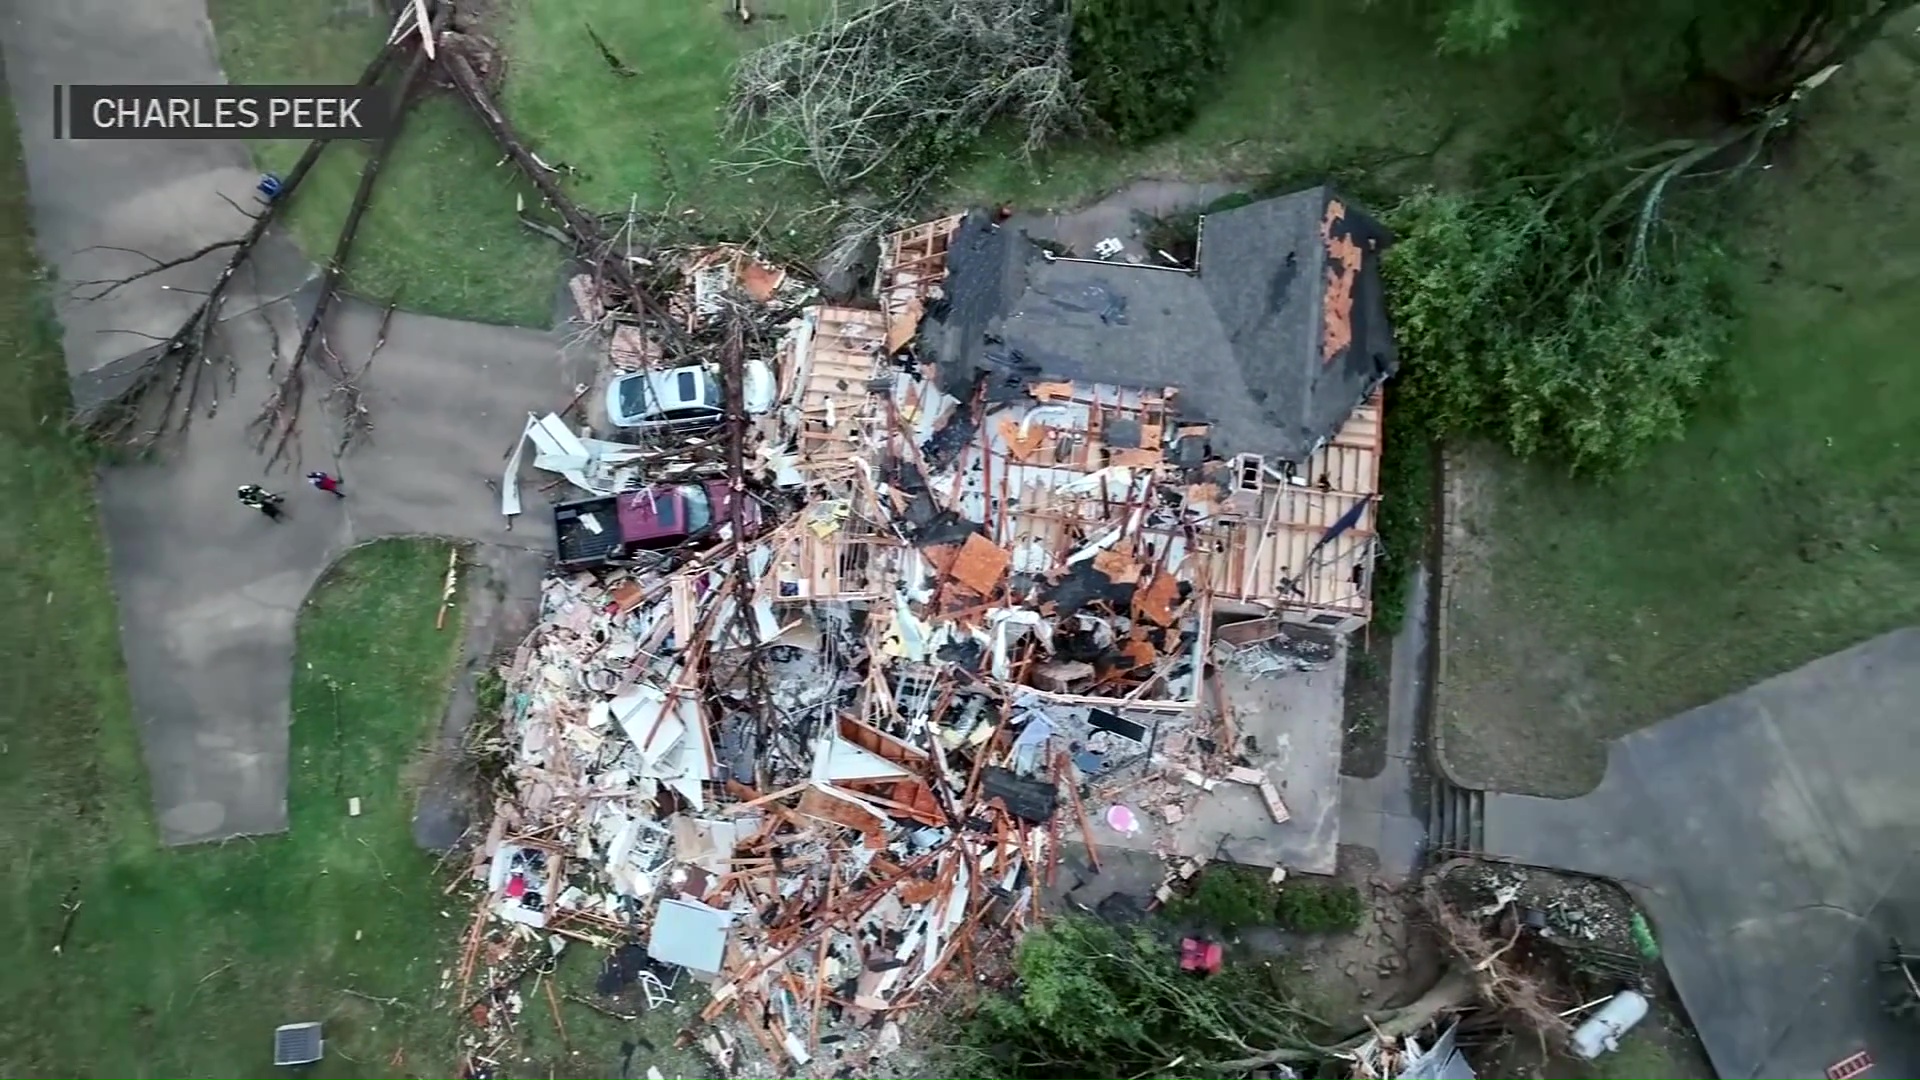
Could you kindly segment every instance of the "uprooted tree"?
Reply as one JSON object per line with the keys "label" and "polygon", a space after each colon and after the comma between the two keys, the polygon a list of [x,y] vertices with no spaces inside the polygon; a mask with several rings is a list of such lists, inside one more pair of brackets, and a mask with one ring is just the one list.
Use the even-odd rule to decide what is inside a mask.
{"label": "uprooted tree", "polygon": [[1442,866],[1418,884],[1424,928],[1434,936],[1446,965],[1437,979],[1413,1000],[1349,1021],[1318,1016],[1303,1003],[1286,965],[1230,963],[1218,975],[1202,978],[1181,970],[1167,929],[1152,922],[1123,927],[1086,916],[1059,916],[1024,934],[1013,957],[1014,989],[980,997],[954,1025],[955,1062],[966,1074],[1020,1077],[1107,1076],[1232,1077],[1280,1065],[1300,1069],[1365,1058],[1365,1046],[1389,1046],[1465,1012],[1555,1048],[1565,1044],[1579,1000],[1564,971],[1542,962],[1525,935],[1521,912],[1510,899],[1489,906],[1465,907],[1442,886],[1448,867]]}
{"label": "uprooted tree", "polygon": [[1056,0],[877,0],[832,7],[814,30],[766,45],[744,56],[734,72],[726,125],[739,150],[722,166],[742,175],[787,168],[809,176],[823,187],[840,237],[828,261],[844,261],[904,218],[964,149],[996,120],[1016,127],[1026,153],[1036,151],[1059,137],[1086,130],[1090,116],[1071,61],[1071,29],[1067,7]]}
{"label": "uprooted tree", "polygon": [[1373,1038],[1406,1036],[1474,1003],[1478,983],[1466,971],[1449,970],[1426,992],[1404,1007],[1380,1010],[1356,1030],[1339,1030],[1302,1004],[1277,966],[1231,965],[1217,976],[1203,979],[1180,970],[1170,941],[1146,927],[1123,929],[1088,917],[1064,916],[1026,933],[1016,951],[1017,991],[983,997],[959,1024],[957,1049],[968,1074],[1020,1077],[1089,1076],[1236,1076],[1274,1065],[1306,1065],[1350,1052]]}
{"label": "uprooted tree", "polygon": [[[495,105],[486,74],[498,66],[494,45],[481,36],[460,32],[462,17],[453,0],[424,0],[396,5],[396,30],[360,76],[359,86],[391,85],[395,111],[391,131],[368,156],[330,257],[322,267],[315,301],[287,355],[266,303],[258,309],[272,342],[267,367],[271,386],[250,428],[270,467],[295,450],[309,375],[316,368],[332,385],[325,398],[338,412],[341,452],[371,429],[358,384],[387,336],[384,320],[369,355],[356,364],[340,356],[328,341],[326,318],[338,296],[355,239],[402,119],[432,81],[451,88],[476,116],[503,153],[535,187],[560,224],[529,223],[564,241],[593,277],[610,313],[649,327],[665,347],[677,348],[684,338],[634,277],[633,262],[599,219],[579,209],[558,182],[555,168],[533,153]],[[198,304],[170,335],[157,337],[122,390],[75,417],[81,428],[104,440],[144,447],[188,426],[203,409],[210,414],[220,403],[219,381],[232,393],[238,382],[238,361],[226,349],[217,330],[227,317],[233,280],[248,264],[258,244],[294,199],[329,142],[311,141],[272,196],[256,211],[233,207],[250,220],[244,232],[169,260],[134,251],[150,264],[121,277],[76,283],[73,294],[82,301],[98,300],[137,283],[224,252],[226,261]]]}
{"label": "uprooted tree", "polygon": [[1099,133],[1124,144],[1143,142],[1185,125],[1221,63],[1233,4],[1219,0],[836,0],[812,30],[764,46],[743,57],[734,72],[726,126],[739,151],[722,165],[741,175],[772,169],[791,170],[819,182],[841,235],[841,256],[898,221],[992,125],[1004,129],[1028,156],[1064,137]]}

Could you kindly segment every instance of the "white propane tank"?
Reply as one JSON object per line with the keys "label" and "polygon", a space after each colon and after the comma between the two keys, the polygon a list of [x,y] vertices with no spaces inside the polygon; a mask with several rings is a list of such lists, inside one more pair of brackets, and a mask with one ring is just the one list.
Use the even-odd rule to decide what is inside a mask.
{"label": "white propane tank", "polygon": [[1622,990],[1579,1026],[1571,1036],[1571,1046],[1574,1054],[1584,1060],[1592,1061],[1602,1054],[1618,1049],[1618,1040],[1645,1017],[1649,1010],[1649,1003],[1644,996],[1634,990]]}

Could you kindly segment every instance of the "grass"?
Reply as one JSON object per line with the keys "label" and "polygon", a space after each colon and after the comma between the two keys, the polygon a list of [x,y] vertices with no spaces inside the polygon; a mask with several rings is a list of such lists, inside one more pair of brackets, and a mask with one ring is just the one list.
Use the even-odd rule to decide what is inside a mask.
{"label": "grass", "polygon": [[[12,388],[0,409],[0,537],[10,554],[0,571],[0,794],[0,856],[12,869],[0,893],[0,919],[9,927],[0,956],[0,1074],[46,1076],[267,1075],[272,1027],[293,1020],[324,1019],[330,1048],[319,1075],[382,1075],[399,1047],[418,1070],[448,1068],[445,1013],[377,1005],[344,991],[425,1004],[452,936],[427,859],[411,846],[404,765],[438,718],[460,634],[432,627],[445,556],[441,545],[400,541],[360,550],[344,560],[302,614],[294,685],[289,834],[180,851],[158,846],[121,664],[114,599],[92,491],[95,456],[58,423],[68,404],[65,369],[33,250],[11,109],[0,109],[0,358]],[[348,818],[346,797],[362,798],[364,815]]]}
{"label": "grass", "polygon": [[[1223,74],[1185,131],[1124,151],[1097,140],[1065,145],[1029,161],[1009,137],[991,137],[952,169],[943,205],[1012,203],[1026,209],[1082,205],[1141,176],[1193,180],[1302,181],[1334,174],[1363,197],[1419,179],[1457,179],[1474,152],[1503,141],[1516,124],[1578,107],[1607,111],[1619,107],[1650,70],[1671,68],[1674,28],[1598,9],[1560,16],[1551,34],[1490,58],[1437,56],[1431,28],[1396,5],[1334,0],[1248,1]],[[755,0],[753,22],[743,28],[723,4],[638,5],[623,0],[500,0],[481,27],[508,53],[501,106],[537,153],[578,170],[567,182],[583,205],[601,210],[674,208],[712,234],[759,235],[768,248],[806,250],[819,193],[804,177],[781,171],[739,177],[716,165],[729,156],[721,131],[731,65],[741,53],[818,18],[828,0]],[[551,314],[559,252],[514,222],[515,181],[479,129],[444,92],[435,91],[410,120],[352,264],[353,287],[380,299],[396,295],[414,309],[490,321],[545,325]],[[389,25],[372,0],[293,4],[262,0],[209,0],[224,66],[234,82],[349,81],[356,77]],[[311,254],[328,252],[351,193],[360,152],[352,150],[325,165],[293,213],[295,230]],[[263,165],[283,168],[299,147],[262,143]],[[589,25],[633,76],[621,77],[605,62],[586,31]],[[1603,58],[1591,47],[1597,37],[1628,43]]]}
{"label": "grass", "polygon": [[1187,128],[1168,138],[1124,151],[1097,141],[1065,146],[1027,162],[1009,144],[991,141],[976,158],[957,169],[952,179],[954,201],[992,204],[1008,200],[1025,209],[1067,208],[1088,202],[1136,177],[1264,180],[1277,174],[1320,174],[1435,146],[1455,121],[1503,125],[1509,118],[1484,70],[1435,56],[1430,35],[1380,4],[1366,9],[1343,0],[1293,0],[1252,13],[1233,39],[1224,73]]}
{"label": "grass", "polygon": [[[378,301],[397,300],[409,310],[486,322],[543,327],[551,324],[563,255],[556,244],[521,227],[515,219],[516,194],[535,207],[539,200],[510,167],[494,167],[498,155],[481,127],[449,92],[434,89],[412,112],[378,185],[348,264],[348,289]],[[235,83],[352,83],[378,49],[388,28],[383,6],[348,0],[309,4],[254,0],[208,0],[226,76]],[[347,143],[330,146],[287,210],[292,231],[310,258],[329,257],[367,155],[365,144]],[[300,155],[304,142],[267,141],[253,144],[262,169],[283,174]]]}
{"label": "grass", "polygon": [[[0,956],[0,1076],[270,1076],[272,1028],[286,1021],[324,1021],[328,1056],[309,1076],[453,1075],[454,1016],[434,999],[468,912],[464,901],[443,898],[432,861],[411,842],[412,777],[441,715],[461,639],[458,602],[448,629],[434,630],[447,557],[444,542],[388,540],[350,552],[315,589],[300,616],[293,680],[288,833],[179,850],[159,846],[121,661],[115,603],[93,492],[94,451],[59,426],[69,404],[66,371],[32,244],[12,111],[0,101],[0,360],[12,389],[0,406],[0,538],[11,555],[0,568],[0,715],[0,858],[13,868],[0,893],[0,919],[9,927]],[[560,1028],[531,994],[524,1023],[529,1075],[612,1076],[622,1038],[645,1037],[665,1053],[640,1055],[675,1076],[701,1076],[693,1059],[670,1042],[691,1015],[664,1010],[633,1026],[569,1005]],[[562,994],[588,994],[601,959],[577,947],[562,958],[556,978]],[[60,953],[68,903],[78,903]],[[362,800],[361,816],[347,815],[350,797]]]}
{"label": "grass", "polygon": [[[1126,152],[1096,141],[1066,146],[1027,161],[1008,141],[992,137],[955,167],[942,202],[1061,207],[1084,203],[1145,174],[1198,180],[1370,174],[1447,141],[1449,162],[1494,138],[1546,91],[1569,82],[1563,65],[1551,80],[1541,75],[1552,55],[1467,62],[1435,56],[1429,32],[1382,5],[1361,11],[1348,0],[1292,0],[1254,15],[1237,34],[1228,70],[1185,132]],[[772,247],[819,196],[806,179],[787,171],[733,176],[715,164],[729,154],[720,135],[731,62],[747,49],[803,26],[823,9],[825,0],[778,0],[754,5],[757,20],[743,28],[718,4],[637,5],[619,0],[570,0],[565,4],[521,1],[494,9],[485,28],[509,53],[501,106],[538,154],[578,170],[567,183],[583,205],[604,210],[673,207],[713,232],[762,235]],[[551,312],[558,252],[514,223],[514,182],[481,132],[442,91],[414,114],[387,173],[351,267],[354,288],[381,299],[398,293],[408,306],[441,314],[544,325]],[[234,82],[352,81],[388,27],[362,0],[292,5],[267,0],[209,0],[225,69]],[[328,252],[354,185],[361,152],[351,149],[325,163],[293,211],[294,229],[310,253]],[[264,166],[281,169],[298,154],[297,145],[266,143],[259,148]],[[585,31],[589,25],[635,76],[621,78],[604,61]],[[1592,77],[1595,64],[1570,69]]]}
{"label": "grass", "polygon": [[[723,232],[746,233],[805,186],[771,174],[753,180],[724,176],[713,165],[721,154],[720,123],[732,58],[807,17],[810,0],[792,0],[763,11],[752,29],[741,28],[719,4],[636,5],[615,0],[579,0],[565,4],[504,4],[485,27],[510,53],[500,104],[536,154],[572,166],[571,193],[589,209],[683,207]],[[556,244],[518,225],[516,195],[535,208],[540,200],[509,166],[496,166],[499,154],[485,132],[450,92],[434,88],[414,109],[383,175],[349,263],[349,289],[377,300],[395,299],[410,310],[487,322],[544,327],[552,321],[563,253]],[[264,0],[208,0],[225,72],[234,83],[353,82],[390,27],[382,5],[345,0],[303,5]],[[356,187],[366,148],[351,144],[329,148],[289,210],[293,232],[311,258],[327,257]],[[301,154],[302,142],[261,142],[255,151],[264,170],[283,171]],[[622,79],[605,63],[585,32],[588,24],[637,75]]]}
{"label": "grass", "polygon": [[[584,204],[617,211],[630,204],[690,210],[718,225],[749,225],[784,196],[802,193],[805,186],[777,172],[745,178],[725,174],[715,163],[729,154],[720,137],[732,61],[745,51],[804,26],[821,6],[813,0],[781,0],[750,4],[757,20],[743,28],[724,4],[635,4],[621,0],[572,0],[564,4],[521,3],[503,13],[500,36],[512,60],[501,106],[534,146],[548,148],[585,174],[572,180],[571,190]],[[636,76],[621,78],[606,64],[586,32],[588,25]]]}
{"label": "grass", "polygon": [[1597,1080],[1628,1080],[1651,1077],[1677,1077],[1684,1074],[1677,1069],[1673,1058],[1654,1036],[1635,1031],[1629,1034],[1621,1041],[1617,1050],[1587,1065],[1587,1074]]}
{"label": "grass", "polygon": [[1575,795],[1596,783],[1604,766],[1601,742],[1920,618],[1920,472],[1913,468],[1920,386],[1910,344],[1920,332],[1920,151],[1907,136],[1911,69],[1888,49],[1870,54],[1832,83],[1775,168],[1760,179],[1741,255],[1746,318],[1734,358],[1684,442],[1668,447],[1654,463],[1607,486],[1574,482],[1547,469],[1520,467],[1499,455],[1476,455],[1470,563],[1456,580],[1476,583],[1453,597],[1447,685],[1441,688],[1448,756],[1469,781],[1549,795]]}
{"label": "grass", "polygon": [[[13,1075],[266,1075],[274,1026],[308,1018],[325,1022],[329,1053],[317,1076],[385,1074],[398,1053],[417,1070],[450,1068],[452,1016],[429,1006],[458,928],[444,917],[431,861],[412,845],[406,765],[438,717],[459,634],[432,629],[445,547],[428,542],[392,541],[355,552],[342,561],[302,614],[295,685],[288,834],[178,851],[157,847],[118,670],[110,596],[97,584],[99,623],[46,659],[86,676],[84,697],[53,678],[23,686],[33,723],[6,725],[4,848],[16,870],[0,909],[10,923],[6,1016],[0,1027],[0,1068]],[[54,958],[64,895],[81,903],[62,954]],[[360,818],[346,814],[350,795],[364,801]],[[77,573],[60,580],[83,589],[91,577]]]}

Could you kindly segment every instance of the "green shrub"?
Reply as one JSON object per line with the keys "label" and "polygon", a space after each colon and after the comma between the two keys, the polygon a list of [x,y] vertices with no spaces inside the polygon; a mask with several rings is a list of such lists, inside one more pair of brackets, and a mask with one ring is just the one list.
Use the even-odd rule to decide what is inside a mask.
{"label": "green shrub", "polygon": [[1577,472],[1605,473],[1636,464],[1659,442],[1678,438],[1691,407],[1721,359],[1732,319],[1723,253],[1707,234],[1667,227],[1643,243],[1634,220],[1595,226],[1610,211],[1605,185],[1594,181],[1546,195],[1515,182],[1470,195],[1424,191],[1403,200],[1389,216],[1398,238],[1383,262],[1402,361],[1399,422],[1424,424],[1435,437],[1471,433],[1494,437],[1522,458],[1545,453]]}
{"label": "green shrub", "polygon": [[1190,893],[1176,896],[1165,905],[1165,915],[1176,920],[1191,919],[1222,930],[1234,930],[1252,926],[1271,925],[1275,920],[1275,893],[1265,873],[1238,866],[1217,864],[1207,868],[1198,876]]}
{"label": "green shrub", "polygon": [[1396,633],[1404,621],[1413,568],[1425,557],[1434,491],[1434,459],[1433,434],[1417,413],[1400,409],[1405,384],[1396,378],[1386,386],[1384,447],[1380,463],[1380,501],[1378,509],[1378,551],[1373,580],[1374,632],[1390,636]]}
{"label": "green shrub", "polygon": [[1344,883],[1292,881],[1281,887],[1274,910],[1279,924],[1291,930],[1310,933],[1351,931],[1359,927],[1366,905],[1356,887]]}
{"label": "green shrub", "polygon": [[475,701],[479,716],[489,720],[497,719],[506,702],[507,685],[504,678],[496,668],[490,667],[477,674],[475,681]]}
{"label": "green shrub", "polygon": [[1135,145],[1178,130],[1188,122],[1221,64],[1227,17],[1226,0],[1073,0],[1072,57],[1075,78],[1083,82],[1087,104],[1120,143]]}

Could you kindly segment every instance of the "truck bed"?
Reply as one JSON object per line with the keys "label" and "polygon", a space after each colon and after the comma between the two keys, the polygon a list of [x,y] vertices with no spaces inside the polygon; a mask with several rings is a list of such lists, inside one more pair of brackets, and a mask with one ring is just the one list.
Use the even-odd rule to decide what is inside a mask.
{"label": "truck bed", "polygon": [[[568,568],[580,568],[598,565],[618,556],[623,547],[615,497],[605,497],[562,504],[554,507],[557,556],[560,566]],[[588,526],[589,521],[598,525],[598,533]]]}

